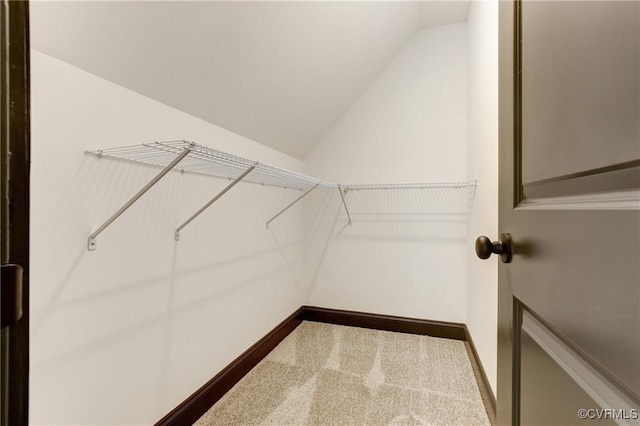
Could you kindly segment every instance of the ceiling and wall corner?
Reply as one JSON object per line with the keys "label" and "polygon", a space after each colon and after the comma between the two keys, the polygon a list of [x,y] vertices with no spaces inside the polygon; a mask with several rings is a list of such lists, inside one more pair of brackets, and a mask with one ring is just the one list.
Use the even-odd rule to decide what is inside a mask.
{"label": "ceiling and wall corner", "polygon": [[[152,423],[170,410],[308,297],[306,274],[314,273],[326,281],[331,268],[312,268],[297,259],[303,251],[297,243],[309,232],[298,210],[266,232],[260,220],[290,202],[296,194],[249,185],[232,193],[178,245],[166,230],[210,199],[210,180],[176,174],[103,237],[98,257],[85,251],[87,232],[131,191],[155,171],[104,164],[83,156],[82,149],[144,142],[150,138],[189,138],[230,152],[293,169],[358,179],[350,172],[396,180],[445,178],[445,161],[429,160],[429,167],[423,166],[426,149],[459,153],[454,177],[462,179],[467,172],[483,174],[489,166],[462,154],[465,136],[480,128],[473,140],[487,139],[477,149],[490,146],[490,112],[483,108],[485,89],[470,108],[464,105],[468,88],[481,88],[481,80],[465,76],[466,56],[453,47],[493,49],[490,39],[472,40],[495,16],[476,13],[474,32],[454,26],[424,32],[422,28],[466,21],[470,2],[361,3],[32,2],[32,32],[34,55],[34,128],[34,172],[40,177],[34,226],[34,262],[40,261],[39,278],[34,276],[34,319],[40,327],[33,343],[32,387],[37,404],[31,404],[34,423]],[[343,238],[334,248],[310,247],[311,255],[351,273],[359,266],[365,274],[381,269],[391,283],[411,268],[419,268],[403,286],[417,294],[425,293],[420,274],[444,257],[470,262],[463,254],[468,241],[430,241],[419,251],[414,242],[371,241]],[[426,104],[440,106],[419,77],[430,63],[419,52],[434,34],[447,35],[452,50],[443,52],[457,69],[459,116],[473,114],[472,129],[455,128],[458,144],[440,143],[445,137],[421,138],[427,142],[414,151],[405,135],[422,129],[400,127],[420,113],[403,114],[398,102],[421,109]],[[440,263],[437,270],[455,270],[456,294],[468,293],[465,301],[475,309],[444,305],[423,314],[468,322],[484,364],[495,361],[490,310],[471,298],[490,286],[470,290],[462,264]],[[337,156],[354,147],[371,151],[395,148],[378,135],[374,145],[366,133],[387,127],[406,142],[396,165],[376,174],[373,151],[353,162],[354,171],[328,154],[321,163],[319,156],[330,138]],[[396,303],[396,312],[420,316],[420,308],[449,297],[453,291],[431,272],[430,288],[442,292],[425,301],[417,298],[407,307]],[[393,259],[372,269],[366,256],[379,247]],[[225,319],[250,305],[253,313],[237,327],[229,328]],[[366,293],[371,310],[388,288],[378,284]],[[474,215],[490,218],[492,195],[474,206]],[[58,391],[63,379],[77,396],[70,399]],[[344,126],[359,119],[377,121],[368,127]],[[335,286],[313,296],[318,301],[327,300]],[[367,114],[362,105],[371,105],[383,120]],[[227,341],[227,345],[217,345],[207,337],[214,334]],[[169,200],[180,200],[168,209],[155,208]],[[350,147],[337,143],[340,134],[351,140]],[[63,261],[48,254],[63,247]],[[120,392],[124,380],[132,381],[126,392]],[[438,74],[450,84],[453,74]],[[368,249],[360,256],[352,247]],[[395,287],[387,299],[398,298]],[[411,168],[402,162],[411,155]],[[351,300],[366,295],[361,289]],[[385,94],[395,95],[393,106]],[[110,410],[99,410],[107,400]],[[318,153],[308,156],[319,142]]]}
{"label": "ceiling and wall corner", "polygon": [[470,2],[464,1],[402,2],[79,2],[35,1],[31,8],[31,35],[33,48],[110,81],[296,158],[303,160],[418,30],[435,26],[466,21]]}
{"label": "ceiling and wall corner", "polygon": [[[310,288],[308,304],[357,311],[466,323],[466,220],[461,220],[460,211],[452,209],[450,193],[447,202],[437,201],[437,192],[427,190],[409,191],[368,190],[347,192],[345,198],[353,219],[352,226],[347,226],[339,195],[335,192],[324,205],[325,194],[312,195],[319,206],[327,205],[328,214],[323,216],[321,235],[326,238],[321,263],[310,257]],[[467,33],[466,24],[453,24],[419,31],[374,82],[315,148],[304,163],[305,173],[347,183],[465,181],[467,176],[466,160],[467,138]],[[307,218],[314,220],[317,206],[310,204]]]}

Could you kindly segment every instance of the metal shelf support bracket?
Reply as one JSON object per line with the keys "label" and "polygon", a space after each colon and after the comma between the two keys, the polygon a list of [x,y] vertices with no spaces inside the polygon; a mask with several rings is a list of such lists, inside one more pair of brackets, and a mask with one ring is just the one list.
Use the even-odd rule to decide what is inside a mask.
{"label": "metal shelf support bracket", "polygon": [[[342,201],[343,204],[348,218],[348,225],[351,226],[352,224],[352,220],[348,209],[346,203],[344,196],[342,187],[339,185],[338,184],[338,189],[340,193]],[[347,191],[345,188],[344,193],[348,192]]]}
{"label": "metal shelf support bracket", "polygon": [[102,232],[150,189],[163,177],[170,171],[185,157],[191,152],[191,148],[185,148],[183,152],[181,153],[157,175],[148,183],[115,213],[102,225],[88,237],[88,251],[96,251],[96,237]]}
{"label": "metal shelf support bracket", "polygon": [[211,200],[207,203],[176,229],[174,236],[175,241],[179,241],[180,235],[180,231],[187,225],[203,212],[216,201],[251,172],[258,165],[256,163],[245,171],[232,182],[228,185],[221,191]]}
{"label": "metal shelf support bracket", "polygon": [[273,217],[266,223],[266,228],[268,231],[269,227],[269,224],[287,210],[307,195],[315,189],[320,185],[319,181],[317,184],[303,194]]}

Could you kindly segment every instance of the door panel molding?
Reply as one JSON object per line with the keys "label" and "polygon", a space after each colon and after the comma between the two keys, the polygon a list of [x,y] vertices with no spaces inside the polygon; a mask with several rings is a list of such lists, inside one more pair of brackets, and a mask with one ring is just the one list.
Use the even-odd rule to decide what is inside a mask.
{"label": "door panel molding", "polygon": [[534,1],[523,1],[521,16],[522,37],[518,47],[521,52],[522,67],[519,76],[522,86],[521,90],[523,183],[525,188],[531,183],[564,180],[566,175],[598,174],[606,171],[640,164],[640,131],[638,125],[640,82],[638,78],[640,70],[638,43],[640,9],[637,2],[617,1],[542,2]]}
{"label": "door panel molding", "polygon": [[[529,183],[524,186],[526,187],[531,187],[553,183],[572,179],[585,177],[630,169],[634,169],[636,170],[640,169],[640,160],[634,160],[604,167],[588,170],[583,172],[566,175],[543,180]],[[633,181],[637,184],[639,182]]]}
{"label": "door panel molding", "polygon": [[640,210],[640,159],[637,159],[537,181],[525,183],[523,173],[524,156],[523,101],[524,72],[523,67],[523,0],[514,0],[512,4],[512,44],[511,59],[513,82],[511,98],[513,115],[513,183],[513,207],[517,209],[532,210]]}
{"label": "door panel molding", "polygon": [[[549,329],[525,308],[523,309],[522,330],[534,341],[575,381],[578,386],[602,408],[614,410],[623,410],[628,414],[639,413],[640,401],[629,395],[631,391],[621,389],[621,385],[616,383],[589,363],[553,332]],[[633,419],[621,419],[623,424],[640,425],[640,418]],[[593,407],[583,407],[587,409]]]}
{"label": "door panel molding", "polygon": [[613,204],[612,208],[632,208],[633,204],[628,205],[624,204],[620,207],[614,205],[620,201],[640,200],[637,195],[640,190],[640,160],[629,161],[615,165],[545,180],[524,185],[524,196],[523,203],[533,203],[540,204],[547,203],[553,205],[558,205],[558,198],[567,199],[561,202],[568,204],[587,202],[591,204],[597,201],[605,207],[609,203]]}
{"label": "door panel molding", "polygon": [[630,191],[624,191],[608,193],[591,194],[561,197],[555,197],[543,199],[532,199],[526,198],[517,206],[517,210],[640,210],[640,190],[632,190]]}

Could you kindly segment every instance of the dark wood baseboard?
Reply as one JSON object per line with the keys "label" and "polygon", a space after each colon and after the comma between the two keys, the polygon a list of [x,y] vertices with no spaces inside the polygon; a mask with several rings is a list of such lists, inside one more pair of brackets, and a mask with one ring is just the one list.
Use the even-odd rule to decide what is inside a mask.
{"label": "dark wood baseboard", "polygon": [[307,306],[302,306],[302,312],[303,320],[374,329],[381,330],[446,338],[465,341],[467,337],[465,330],[466,326],[461,323],[457,323],[434,321],[420,319],[350,311]]}
{"label": "dark wood baseboard", "polygon": [[492,425],[496,425],[496,399],[476,349],[469,331],[465,325],[465,346],[470,358],[473,371],[479,386],[480,393],[484,403],[487,414]]}
{"label": "dark wood baseboard", "polygon": [[213,378],[184,401],[177,407],[156,423],[156,426],[190,426],[209,410],[215,403],[254,367],[274,348],[302,322],[302,307],[292,314],[251,347],[232,362]]}
{"label": "dark wood baseboard", "polygon": [[203,386],[158,422],[155,426],[184,426],[191,425],[196,421],[239,381],[304,320],[349,326],[446,338],[464,341],[471,360],[472,367],[491,423],[495,425],[496,402],[491,388],[466,325],[461,323],[444,322],[351,311],[340,310],[308,306],[302,306],[246,351]]}
{"label": "dark wood baseboard", "polygon": [[491,424],[496,424],[496,400],[468,329],[465,324],[384,315],[307,306],[302,306],[302,313],[303,320],[374,329],[446,338],[464,341],[486,410]]}

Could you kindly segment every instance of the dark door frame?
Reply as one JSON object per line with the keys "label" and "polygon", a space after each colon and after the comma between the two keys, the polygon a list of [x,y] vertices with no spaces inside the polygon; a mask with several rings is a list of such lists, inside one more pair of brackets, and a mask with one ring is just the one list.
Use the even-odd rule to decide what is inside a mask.
{"label": "dark door frame", "polygon": [[[29,35],[29,3],[25,1],[0,0],[1,36],[1,79],[0,83],[1,133],[0,137],[2,151],[0,168],[2,172],[2,219],[0,236],[3,277],[2,307],[3,313],[12,310],[21,314],[13,317],[2,329],[3,341],[3,380],[6,384],[3,388],[1,425],[28,425],[29,325],[29,241],[30,161],[30,76]],[[19,265],[22,270],[22,292],[7,298],[5,290],[10,283],[8,277],[20,279],[15,273],[6,274],[8,264]]]}

